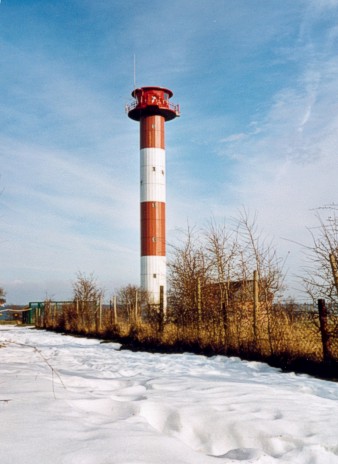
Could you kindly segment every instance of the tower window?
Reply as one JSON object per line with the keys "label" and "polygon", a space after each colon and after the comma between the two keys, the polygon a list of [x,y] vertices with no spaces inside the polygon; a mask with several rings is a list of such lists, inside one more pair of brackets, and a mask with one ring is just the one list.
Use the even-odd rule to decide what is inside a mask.
{"label": "tower window", "polygon": [[153,278],[156,278],[157,276],[157,274],[155,272],[153,275]]}
{"label": "tower window", "polygon": [[156,171],[156,167],[152,167],[152,171]]}

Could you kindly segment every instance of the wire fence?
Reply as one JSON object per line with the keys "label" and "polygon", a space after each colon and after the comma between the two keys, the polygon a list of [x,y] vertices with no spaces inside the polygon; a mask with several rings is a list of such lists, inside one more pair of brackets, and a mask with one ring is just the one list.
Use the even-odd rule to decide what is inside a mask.
{"label": "wire fence", "polygon": [[236,302],[231,304],[205,308],[200,311],[196,308],[168,308],[165,318],[157,308],[131,302],[127,304],[121,304],[117,301],[105,306],[99,301],[54,302],[46,301],[35,307],[34,323],[37,327],[42,328],[125,341],[154,349],[177,350],[190,350],[212,354],[226,354],[236,355],[250,359],[277,359],[285,365],[295,363],[313,363],[336,364],[338,360],[338,305],[333,303],[315,304],[291,302],[283,303],[260,302],[255,312],[251,302]]}

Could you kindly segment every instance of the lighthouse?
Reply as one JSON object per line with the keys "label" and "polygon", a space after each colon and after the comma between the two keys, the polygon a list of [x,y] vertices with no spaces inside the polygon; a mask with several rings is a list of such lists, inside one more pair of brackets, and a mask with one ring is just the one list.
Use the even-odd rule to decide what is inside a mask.
{"label": "lighthouse", "polygon": [[141,260],[141,288],[148,292],[150,305],[162,305],[164,312],[166,309],[166,182],[165,135],[165,122],[180,116],[179,106],[173,104],[168,100],[174,95],[170,89],[155,87],[144,87],[135,89],[131,94],[134,99],[133,103],[127,106],[127,114],[132,120],[140,122],[140,208]]}

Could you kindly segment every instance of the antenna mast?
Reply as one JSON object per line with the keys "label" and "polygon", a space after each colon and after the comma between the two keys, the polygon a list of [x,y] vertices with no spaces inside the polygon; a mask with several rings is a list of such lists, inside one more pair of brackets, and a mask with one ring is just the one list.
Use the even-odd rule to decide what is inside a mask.
{"label": "antenna mast", "polygon": [[133,75],[134,79],[134,91],[136,88],[136,56],[134,53],[134,77]]}

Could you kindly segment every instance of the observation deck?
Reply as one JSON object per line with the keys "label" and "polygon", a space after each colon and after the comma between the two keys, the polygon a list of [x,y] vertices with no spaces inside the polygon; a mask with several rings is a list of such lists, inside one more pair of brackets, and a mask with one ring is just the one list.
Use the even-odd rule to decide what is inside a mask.
{"label": "observation deck", "polygon": [[180,116],[180,112],[179,105],[172,104],[169,100],[173,95],[172,91],[168,89],[154,86],[155,87],[144,87],[135,89],[131,94],[135,101],[128,105],[126,105],[126,112],[130,118],[139,122],[142,116],[159,115],[164,117],[166,122]]}

